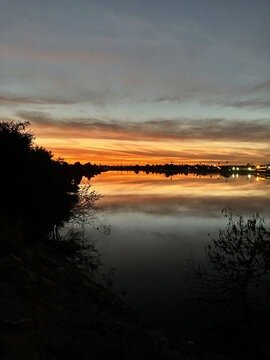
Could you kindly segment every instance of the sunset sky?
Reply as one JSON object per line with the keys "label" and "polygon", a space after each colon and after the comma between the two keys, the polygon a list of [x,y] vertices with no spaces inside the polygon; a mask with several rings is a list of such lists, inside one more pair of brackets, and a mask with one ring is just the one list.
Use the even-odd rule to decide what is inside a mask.
{"label": "sunset sky", "polygon": [[145,163],[192,163],[196,162],[215,163],[219,162],[258,163],[270,162],[270,0],[262,0],[59,0],[0,0],[0,92],[1,120],[29,120],[36,136],[36,143],[52,150],[56,157],[62,157],[69,162],[77,161],[107,164]]}

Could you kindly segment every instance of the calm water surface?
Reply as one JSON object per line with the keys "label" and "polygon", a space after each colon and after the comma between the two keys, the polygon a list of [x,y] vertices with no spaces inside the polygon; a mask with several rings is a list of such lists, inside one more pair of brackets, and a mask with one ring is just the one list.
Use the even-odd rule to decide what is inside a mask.
{"label": "calm water surface", "polygon": [[257,212],[264,216],[265,220],[270,220],[270,180],[254,177],[242,176],[226,179],[219,176],[212,176],[178,175],[171,177],[166,177],[161,174],[153,174],[109,171],[101,174],[92,179],[93,188],[103,196],[98,203],[100,208],[99,217],[102,224],[111,224],[111,232],[108,237],[95,229],[91,229],[91,236],[98,240],[97,244],[101,251],[107,267],[113,266],[116,268],[115,291],[119,292],[121,288],[129,290],[125,300],[138,311],[162,328],[173,328],[187,333],[187,326],[192,327],[189,315],[183,309],[183,301],[185,297],[185,278],[181,269],[191,254],[196,258],[200,258],[203,253],[203,248],[210,239],[208,234],[214,235],[218,233],[219,228],[223,228],[227,222],[220,211],[227,207],[233,208],[234,212],[249,216]]}

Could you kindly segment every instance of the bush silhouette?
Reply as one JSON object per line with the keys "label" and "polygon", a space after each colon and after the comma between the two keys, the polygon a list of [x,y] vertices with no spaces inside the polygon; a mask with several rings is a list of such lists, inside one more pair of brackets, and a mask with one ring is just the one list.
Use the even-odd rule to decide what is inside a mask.
{"label": "bush silhouette", "polygon": [[192,257],[189,262],[194,282],[193,289],[196,299],[207,305],[209,316],[216,319],[215,336],[221,336],[223,344],[226,343],[227,348],[231,347],[253,358],[254,353],[258,355],[259,348],[261,354],[269,353],[268,341],[270,330],[269,326],[270,314],[269,300],[270,282],[270,233],[261,217],[257,214],[247,220],[241,215],[234,215],[229,209],[223,211],[228,220],[227,226],[219,232],[218,237],[212,239],[205,249],[206,261],[196,264]]}
{"label": "bush silhouette", "polygon": [[60,226],[70,217],[72,210],[78,199],[77,191],[79,187],[74,184],[70,176],[67,164],[61,161],[52,159],[52,153],[44,148],[40,147],[34,145],[34,137],[29,128],[29,122],[1,122],[0,127],[1,178],[0,183],[1,199],[0,212],[1,221],[11,227],[18,227],[24,239],[32,242],[46,239],[49,233],[52,232],[55,226]]}

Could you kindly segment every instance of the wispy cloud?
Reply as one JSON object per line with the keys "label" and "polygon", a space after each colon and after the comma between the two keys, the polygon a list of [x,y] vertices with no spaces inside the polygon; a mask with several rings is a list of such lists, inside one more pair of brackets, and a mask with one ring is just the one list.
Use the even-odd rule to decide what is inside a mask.
{"label": "wispy cloud", "polygon": [[53,98],[32,97],[22,96],[18,96],[6,94],[7,95],[1,94],[0,95],[0,106],[3,105],[12,105],[17,106],[15,105],[31,104],[35,104],[39,105],[46,104],[62,104],[64,105],[73,104],[77,103],[75,101],[63,99]]}
{"label": "wispy cloud", "polygon": [[247,100],[246,100],[230,102],[225,104],[227,106],[235,107],[240,108],[259,109],[262,108],[269,108],[270,106],[270,100],[266,100],[258,98],[253,99]]}
{"label": "wispy cloud", "polygon": [[138,143],[134,142],[132,148],[127,149],[125,148],[121,149],[112,145],[110,147],[104,146],[94,142],[92,147],[84,146],[77,147],[76,144],[64,146],[51,146],[50,148],[56,157],[63,157],[68,161],[81,161],[85,162],[89,161],[99,163],[104,163],[108,164],[112,163],[117,164],[124,163],[122,164],[139,163],[162,163],[172,161],[176,163],[199,163],[197,162],[211,163],[221,161],[234,161],[246,163],[254,159],[254,161],[258,161],[263,158],[264,159],[270,156],[270,150],[264,149],[259,151],[252,149],[248,151],[236,148],[232,149],[226,149],[226,146],[212,147],[206,150],[202,147],[198,149],[191,151],[191,149],[179,148],[175,150],[170,150],[162,148],[158,148],[152,149],[152,144],[149,144],[148,149]]}
{"label": "wispy cloud", "polygon": [[269,91],[270,89],[270,80],[266,80],[268,81],[263,82],[251,87],[251,90],[256,91],[256,90],[259,91]]}
{"label": "wispy cloud", "polygon": [[80,118],[65,119],[53,118],[49,114],[38,112],[21,111],[17,113],[20,118],[31,121],[35,127],[39,129],[39,136],[62,137],[98,139],[133,140],[139,141],[142,140],[198,140],[223,141],[268,142],[270,135],[270,119],[239,120],[229,121],[225,119],[187,119],[183,118],[175,119],[155,119],[142,122],[133,122],[110,120],[91,118],[84,119]]}
{"label": "wispy cloud", "polygon": [[19,46],[14,47],[1,45],[0,48],[0,56],[3,58],[13,59],[12,58],[18,59],[44,60],[46,61],[61,62],[65,61],[70,62],[83,62],[87,63],[94,62],[107,61],[108,57],[106,56],[84,51],[75,51],[77,50],[72,51],[64,50],[48,49],[45,51],[28,48],[23,48]]}

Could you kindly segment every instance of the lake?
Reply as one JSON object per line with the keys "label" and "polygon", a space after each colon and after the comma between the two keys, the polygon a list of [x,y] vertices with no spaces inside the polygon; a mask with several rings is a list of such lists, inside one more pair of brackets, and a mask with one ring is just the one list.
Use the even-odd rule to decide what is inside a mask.
{"label": "lake", "polygon": [[[182,332],[191,336],[196,333],[193,322],[183,304],[186,298],[186,278],[182,272],[187,263],[187,259],[191,255],[196,259],[200,259],[203,254],[204,246],[210,241],[209,233],[213,236],[218,235],[219,228],[223,228],[228,223],[221,211],[225,208],[232,208],[235,213],[250,216],[258,212],[263,216],[268,223],[270,218],[270,201],[269,196],[270,180],[252,176],[238,176],[226,178],[217,175],[213,176],[177,175],[170,177],[160,174],[108,171],[90,179],[94,189],[103,196],[98,202],[99,209],[98,214],[99,219],[91,229],[91,237],[97,240],[97,245],[101,252],[107,268],[116,267],[114,287],[115,292],[119,294],[121,289],[129,290],[124,300],[159,328]],[[112,226],[109,236],[96,228],[103,224]]]}

